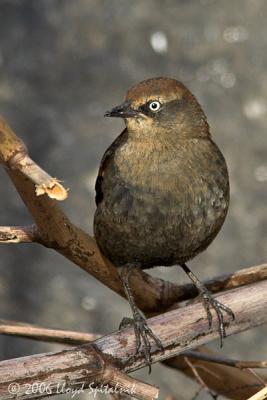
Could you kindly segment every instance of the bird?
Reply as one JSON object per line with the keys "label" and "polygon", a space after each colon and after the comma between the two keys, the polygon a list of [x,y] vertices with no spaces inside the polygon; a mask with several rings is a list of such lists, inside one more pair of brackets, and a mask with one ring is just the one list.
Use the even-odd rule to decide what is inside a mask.
{"label": "bird", "polygon": [[[145,80],[130,88],[127,93],[123,103],[106,112],[104,116],[122,118],[125,123],[125,128],[103,155],[95,185],[96,197],[96,209],[94,217],[94,236],[101,251],[118,269],[126,297],[129,301],[133,316],[132,322],[136,340],[135,358],[142,353],[151,372],[151,347],[149,339],[153,340],[160,351],[164,351],[161,341],[151,330],[144,316],[135,303],[130,284],[130,276],[133,269],[148,269],[158,266],[180,266],[194,284],[206,310],[209,326],[212,327],[212,308],[216,313],[221,346],[226,335],[224,317],[224,313],[234,319],[234,314],[230,308],[216,300],[194,273],[189,269],[187,262],[195,257],[209,246],[220,230],[226,218],[230,200],[229,177],[225,159],[218,147],[212,139],[206,115],[196,98],[185,85],[175,79],[164,77],[158,77]],[[129,318],[123,322],[129,323]]]}

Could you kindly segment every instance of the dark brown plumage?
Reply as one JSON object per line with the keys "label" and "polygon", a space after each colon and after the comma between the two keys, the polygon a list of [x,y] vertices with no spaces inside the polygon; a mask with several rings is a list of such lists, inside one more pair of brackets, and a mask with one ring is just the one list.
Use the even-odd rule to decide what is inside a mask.
{"label": "dark brown plumage", "polygon": [[[222,313],[221,309],[231,315],[231,310],[219,303],[209,295],[207,291],[185,264],[189,260],[205,249],[217,235],[225,219],[229,203],[229,182],[227,168],[223,155],[212,140],[205,114],[196,99],[184,85],[174,79],[162,78],[153,78],[140,83],[129,90],[124,103],[112,109],[106,116],[123,117],[127,127],[104,154],[96,183],[96,198],[97,208],[94,221],[95,238],[102,252],[118,267],[138,267],[144,269],[159,265],[166,266],[177,264],[181,266],[197,286],[200,292],[211,324],[210,306],[215,308],[220,322],[221,337],[225,336]],[[130,291],[127,275],[122,274],[125,289]],[[144,350],[149,365],[149,349]],[[146,340],[141,334],[141,339],[147,347]],[[153,332],[146,332],[155,340]],[[142,320],[142,329],[147,324]]]}

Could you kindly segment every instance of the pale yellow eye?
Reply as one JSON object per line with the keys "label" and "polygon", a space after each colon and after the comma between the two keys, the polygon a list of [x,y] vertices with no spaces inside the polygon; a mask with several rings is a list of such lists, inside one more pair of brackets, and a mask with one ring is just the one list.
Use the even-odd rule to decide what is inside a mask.
{"label": "pale yellow eye", "polygon": [[149,105],[149,109],[153,112],[157,112],[161,107],[161,103],[158,101],[152,101]]}

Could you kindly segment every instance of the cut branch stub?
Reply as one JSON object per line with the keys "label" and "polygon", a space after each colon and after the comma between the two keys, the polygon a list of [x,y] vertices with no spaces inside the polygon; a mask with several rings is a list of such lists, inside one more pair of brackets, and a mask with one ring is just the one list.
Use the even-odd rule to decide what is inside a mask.
{"label": "cut branch stub", "polygon": [[22,140],[17,137],[5,121],[0,117],[0,163],[5,164],[6,167],[13,170],[19,170],[34,183],[36,196],[47,194],[52,199],[61,201],[67,198],[68,194],[67,190],[63,186],[57,179],[52,177],[43,170],[28,156],[27,149]]}
{"label": "cut branch stub", "polygon": [[52,177],[48,174],[42,169],[29,157],[27,153],[18,153],[9,160],[8,164],[11,169],[15,169],[19,170],[35,184],[35,192],[36,196],[47,194],[51,198],[60,201],[64,200],[68,197],[68,192],[63,186],[57,179]]}

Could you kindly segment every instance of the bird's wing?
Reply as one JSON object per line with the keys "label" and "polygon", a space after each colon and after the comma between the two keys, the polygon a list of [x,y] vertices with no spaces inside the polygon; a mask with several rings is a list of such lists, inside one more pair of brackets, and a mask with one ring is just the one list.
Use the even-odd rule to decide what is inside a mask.
{"label": "bird's wing", "polygon": [[96,205],[97,205],[102,201],[103,197],[102,184],[103,184],[105,168],[111,156],[114,152],[115,150],[120,144],[124,138],[127,131],[126,127],[122,132],[109,147],[105,152],[102,158],[95,185],[95,189],[96,193],[95,198]]}

